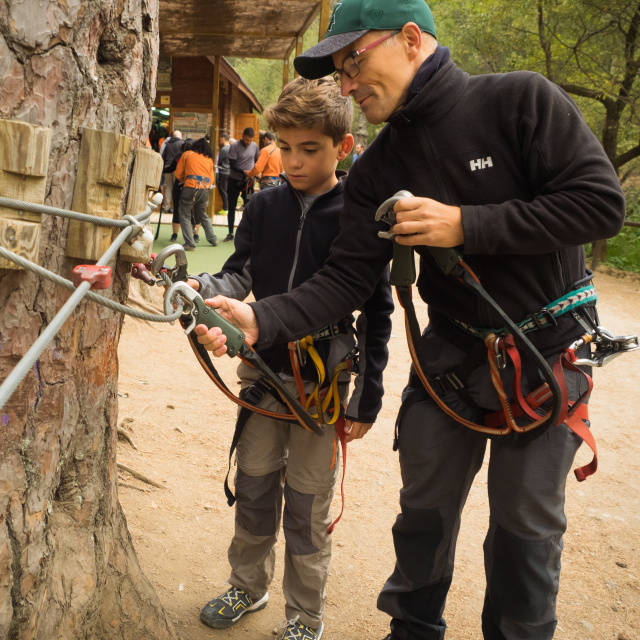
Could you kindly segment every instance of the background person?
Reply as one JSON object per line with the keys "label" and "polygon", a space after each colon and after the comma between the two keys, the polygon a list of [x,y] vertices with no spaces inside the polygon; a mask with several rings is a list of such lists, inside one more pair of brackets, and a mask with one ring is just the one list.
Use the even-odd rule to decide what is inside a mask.
{"label": "background person", "polygon": [[[180,209],[178,205],[184,184],[176,178],[174,180],[172,192],[172,202],[176,204],[173,208],[172,223],[172,234],[170,238],[170,242],[176,242],[178,232],[180,229]],[[178,163],[184,152],[191,150],[195,141],[191,138],[187,138],[184,142],[183,149],[179,154],[175,156],[174,160],[169,168],[172,173],[176,170]],[[197,230],[194,234],[194,239],[196,243],[199,241]]]}
{"label": "background person", "polygon": [[219,139],[219,148],[217,164],[216,184],[221,196],[222,202],[222,210],[218,212],[218,215],[227,215],[228,211],[228,186],[230,167],[228,158],[230,149],[229,135],[225,133],[221,133]]}
{"label": "background person", "polygon": [[248,178],[253,178],[258,176],[258,174],[263,174],[259,179],[260,188],[268,188],[281,185],[280,175],[284,170],[281,155],[281,150],[275,145],[275,134],[271,132],[265,132],[264,137],[264,146],[261,150],[257,161],[253,169],[243,171]]}
{"label": "background person", "polygon": [[[348,174],[340,233],[322,270],[294,292],[246,304],[218,297],[211,303],[237,322],[259,349],[303,335],[314,325],[333,321],[367,297],[392,256],[393,245],[376,234],[387,226],[375,221],[376,207],[403,188],[416,195],[395,204],[397,243],[414,246],[421,258],[417,290],[428,306],[430,324],[421,343],[422,365],[428,376],[441,380],[440,399],[455,413],[476,422],[501,408],[486,362],[470,365],[475,345],[483,343],[462,327],[501,328],[500,317],[439,268],[427,246],[460,248],[490,296],[518,323],[562,297],[586,276],[584,244],[618,234],[625,218],[625,200],[614,168],[573,101],[558,86],[532,72],[468,76],[450,60],[449,50],[436,44],[434,19],[424,1],[343,0],[335,9],[326,39],[294,60],[298,73],[313,78],[337,69],[343,95],[352,95],[371,124],[388,123]],[[485,640],[551,640],[557,626],[556,609],[565,518],[564,508],[566,479],[581,441],[565,423],[545,430],[492,438],[488,474],[490,517],[484,548],[486,579],[482,626]],[[400,494],[401,513],[392,527],[397,566],[380,593],[377,607],[390,615],[392,640],[442,640],[446,629],[443,612],[454,569],[454,554],[463,508],[474,478],[482,464],[489,437],[455,421],[432,400],[415,376],[411,376],[398,421],[398,441],[403,487]],[[551,363],[585,331],[573,314],[568,313],[527,336]],[[201,325],[196,331],[214,354],[221,354],[224,340]],[[579,371],[566,376],[570,402],[588,388]],[[524,395],[541,385],[538,368],[525,369]],[[465,361],[469,369],[465,385],[447,382]],[[502,372],[504,388],[511,390],[512,365]],[[592,320],[594,310],[582,308]]]}
{"label": "background person", "polygon": [[182,134],[179,130],[175,130],[170,137],[165,140],[161,148],[160,153],[164,161],[163,173],[164,183],[164,194],[163,209],[170,212],[173,211],[173,205],[172,194],[174,179],[174,173],[169,169],[173,166],[175,158],[182,153],[184,145],[182,138]]}
{"label": "background person", "polygon": [[357,159],[361,156],[364,151],[365,147],[361,144],[357,144],[355,148],[355,152],[353,155],[352,163],[355,163]]}
{"label": "background person", "polygon": [[192,213],[196,224],[201,224],[205,231],[205,235],[209,243],[216,247],[217,241],[211,221],[206,211],[210,192],[213,184],[213,168],[212,149],[204,137],[195,142],[191,151],[186,151],[179,160],[175,173],[176,178],[184,184],[179,203],[180,219],[181,228],[184,240],[184,247],[186,251],[195,251],[195,240],[193,236]]}
{"label": "background person", "polygon": [[252,127],[247,127],[243,132],[242,138],[230,145],[229,156],[230,170],[228,192],[228,226],[229,232],[224,242],[233,241],[234,233],[235,214],[236,210],[238,198],[243,189],[246,185],[248,180],[244,172],[253,168],[259,156],[259,152],[258,145],[253,141],[255,133]]}

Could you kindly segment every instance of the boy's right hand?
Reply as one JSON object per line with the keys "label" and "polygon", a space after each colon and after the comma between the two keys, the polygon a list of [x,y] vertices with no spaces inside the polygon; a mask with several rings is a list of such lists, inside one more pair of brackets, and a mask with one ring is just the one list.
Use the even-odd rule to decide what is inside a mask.
{"label": "boy's right hand", "polygon": [[[251,306],[240,301],[222,296],[217,296],[204,301],[207,305],[217,310],[220,315],[243,331],[249,345],[255,344],[259,336],[259,328],[256,316]],[[222,330],[218,327],[208,328],[204,325],[197,325],[194,330],[198,337],[199,342],[216,357],[222,357],[227,351],[226,342],[227,338],[222,334]]]}

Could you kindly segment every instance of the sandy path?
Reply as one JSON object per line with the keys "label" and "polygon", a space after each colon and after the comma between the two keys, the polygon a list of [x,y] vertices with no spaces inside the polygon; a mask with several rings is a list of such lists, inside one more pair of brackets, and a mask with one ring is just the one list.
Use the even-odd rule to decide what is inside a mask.
{"label": "sandy path", "polygon": [[[225,637],[239,639],[271,637],[285,615],[280,587],[283,568],[281,552],[268,608],[227,631],[213,631],[199,624],[199,608],[222,591],[229,572],[226,551],[233,529],[233,510],[227,507],[222,487],[236,410],[212,386],[193,356],[186,339],[177,326],[150,325],[126,319],[120,345],[120,421],[128,417],[139,452],[122,442],[119,446],[119,460],[166,483],[167,490],[149,488],[148,493],[121,487],[120,497],[142,568],[157,590],[183,640]],[[590,413],[600,452],[600,467],[596,475],[580,485],[569,475],[566,507],[569,523],[564,550],[556,639],[591,638],[640,639],[640,509],[638,476],[640,471],[640,428],[638,391],[640,354],[622,357],[596,374]],[[391,362],[385,374],[386,400],[378,422],[365,439],[350,447],[347,477],[347,510],[334,535],[334,555],[329,582],[325,640],[381,640],[388,631],[388,618],[375,609],[377,593],[394,565],[391,530],[398,508],[399,471],[397,457],[391,448],[394,421],[409,362],[400,312],[395,311]],[[482,544],[488,520],[486,462],[470,493],[459,538],[456,571],[445,614],[449,626],[448,639],[463,640],[481,639],[480,616],[484,591]],[[640,333],[640,282],[599,275],[596,282],[601,300],[601,321],[615,333]],[[225,380],[233,385],[235,362],[225,358],[218,362]],[[577,455],[580,465],[590,461],[590,451],[584,446]],[[422,324],[427,320],[424,306],[417,305]],[[141,487],[147,486],[130,478],[126,481]]]}

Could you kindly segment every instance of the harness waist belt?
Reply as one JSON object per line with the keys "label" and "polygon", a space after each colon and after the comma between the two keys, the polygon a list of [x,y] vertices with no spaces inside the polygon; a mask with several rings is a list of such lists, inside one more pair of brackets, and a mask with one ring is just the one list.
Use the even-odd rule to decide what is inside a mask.
{"label": "harness waist belt", "polygon": [[204,176],[194,175],[187,175],[186,177],[187,181],[189,179],[193,180],[197,182],[203,182],[207,184],[210,184],[210,178]]}
{"label": "harness waist belt", "polygon": [[331,339],[339,335],[348,334],[354,320],[354,316],[350,316],[344,318],[333,324],[326,326],[313,335],[313,340],[316,341]]}
{"label": "harness waist belt", "polygon": [[[527,333],[535,330],[557,325],[557,318],[577,308],[587,304],[595,304],[597,300],[597,294],[594,286],[589,285],[568,293],[537,312],[531,314],[523,321],[517,324],[522,333]],[[476,328],[454,318],[449,318],[450,321],[472,335],[484,339],[488,334],[504,335],[509,331],[505,328],[493,329]]]}

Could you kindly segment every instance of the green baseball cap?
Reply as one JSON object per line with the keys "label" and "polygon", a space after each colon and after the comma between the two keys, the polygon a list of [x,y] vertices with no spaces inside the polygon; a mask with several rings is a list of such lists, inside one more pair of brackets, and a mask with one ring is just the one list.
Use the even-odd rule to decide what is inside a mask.
{"label": "green baseball cap", "polygon": [[420,29],[436,37],[435,22],[431,11],[425,0],[344,0],[336,4],[324,40],[294,59],[294,67],[301,76],[308,79],[317,79],[333,73],[335,69],[331,55],[350,44],[371,30],[393,30],[400,29],[410,22],[417,24]]}

